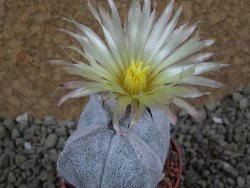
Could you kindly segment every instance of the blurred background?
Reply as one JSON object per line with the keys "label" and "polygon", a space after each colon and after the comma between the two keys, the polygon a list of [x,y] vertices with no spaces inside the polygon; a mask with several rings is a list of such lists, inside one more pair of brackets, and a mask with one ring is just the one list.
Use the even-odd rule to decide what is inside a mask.
{"label": "blurred background", "polygon": [[[70,37],[57,31],[56,28],[64,28],[74,31],[75,28],[68,23],[62,20],[63,17],[69,18],[71,16],[80,22],[90,27],[96,32],[101,33],[100,28],[88,10],[87,0],[15,0],[0,0],[0,83],[1,87],[0,92],[0,115],[14,117],[19,114],[28,113],[36,117],[40,118],[46,115],[51,115],[56,118],[77,120],[87,98],[75,99],[69,100],[60,107],[55,106],[60,98],[68,92],[61,88],[60,84],[74,79],[73,77],[66,74],[59,68],[48,64],[48,60],[53,59],[66,59],[66,55],[59,48],[60,45],[69,45],[75,42]],[[213,94],[195,102],[197,106],[222,99],[226,95],[246,84],[250,81],[250,10],[250,0],[184,0],[176,0],[176,7],[183,3],[183,11],[180,23],[188,21],[191,23],[198,21],[203,21],[199,26],[200,35],[204,38],[212,38],[216,39],[216,43],[207,50],[215,53],[212,61],[230,64],[230,66],[207,75],[209,77],[225,83],[225,88],[213,90],[207,89]],[[116,4],[123,19],[124,18],[130,1],[124,0],[115,0]],[[165,6],[168,0],[156,0],[158,10]],[[104,6],[108,7],[106,1],[96,1]]]}

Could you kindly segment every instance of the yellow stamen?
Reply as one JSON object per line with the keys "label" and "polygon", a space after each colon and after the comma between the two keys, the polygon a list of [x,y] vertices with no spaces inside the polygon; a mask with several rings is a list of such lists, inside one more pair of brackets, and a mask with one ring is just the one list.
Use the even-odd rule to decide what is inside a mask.
{"label": "yellow stamen", "polygon": [[131,95],[135,95],[139,94],[139,92],[144,90],[146,88],[147,84],[147,77],[149,73],[150,67],[151,66],[148,66],[144,68],[142,68],[142,63],[143,62],[139,61],[132,60],[131,64],[126,71],[124,75],[124,87],[127,93],[128,93]]}

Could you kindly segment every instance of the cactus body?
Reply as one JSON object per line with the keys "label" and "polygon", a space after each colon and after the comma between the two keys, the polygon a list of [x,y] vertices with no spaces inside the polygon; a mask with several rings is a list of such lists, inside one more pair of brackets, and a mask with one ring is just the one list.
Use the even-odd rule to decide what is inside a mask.
{"label": "cactus body", "polygon": [[[109,122],[109,113],[103,106],[100,96],[95,95],[91,97],[80,118],[77,129],[68,139],[57,163],[57,169],[60,176],[73,185],[78,188],[95,188],[99,187],[104,188],[152,188],[156,187],[158,182],[164,177],[162,172],[168,151],[170,142],[170,124],[165,115],[159,110],[151,109],[152,117],[147,110],[137,124],[127,137],[119,136],[108,126]],[[126,118],[123,123],[126,124]]]}

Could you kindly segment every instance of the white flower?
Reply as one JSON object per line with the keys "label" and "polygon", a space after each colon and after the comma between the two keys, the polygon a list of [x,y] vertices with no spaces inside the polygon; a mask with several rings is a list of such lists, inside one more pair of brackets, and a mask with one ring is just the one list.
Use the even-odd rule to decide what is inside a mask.
{"label": "white flower", "polygon": [[71,58],[74,64],[59,60],[50,61],[54,64],[61,65],[65,71],[71,74],[75,74],[84,77],[86,81],[75,81],[63,84],[65,88],[76,89],[62,98],[59,103],[60,104],[70,98],[73,98],[90,95],[101,92],[109,93],[116,98],[116,103],[114,111],[113,122],[115,128],[119,133],[118,115],[124,112],[127,105],[131,104],[131,128],[138,120],[146,108],[159,108],[165,111],[171,121],[176,124],[176,116],[170,111],[169,106],[172,103],[179,107],[187,110],[190,114],[196,118],[200,118],[199,114],[191,105],[184,101],[185,98],[196,98],[209,93],[202,93],[189,85],[207,86],[216,88],[222,86],[222,84],[206,78],[199,76],[202,73],[216,69],[225,65],[206,61],[213,54],[209,53],[197,53],[215,42],[212,40],[200,40],[198,34],[191,36],[197,25],[197,24],[190,25],[186,24],[176,27],[182,8],[180,7],[171,19],[171,15],[173,8],[174,0],[171,1],[157,20],[155,14],[155,8],[151,10],[151,0],[144,0],[143,7],[138,0],[133,0],[129,11],[128,18],[125,22],[125,26],[123,27],[116,7],[113,0],[108,0],[111,8],[111,16],[106,12],[103,7],[95,8],[89,3],[90,10],[102,28],[105,39],[105,43],[93,30],[73,20],[67,20],[75,25],[79,29],[79,33],[73,33],[69,31],[61,29],[77,40],[81,44],[82,49],[72,46],[66,46],[65,48],[75,51],[82,55],[88,62],[88,64],[81,62]]}

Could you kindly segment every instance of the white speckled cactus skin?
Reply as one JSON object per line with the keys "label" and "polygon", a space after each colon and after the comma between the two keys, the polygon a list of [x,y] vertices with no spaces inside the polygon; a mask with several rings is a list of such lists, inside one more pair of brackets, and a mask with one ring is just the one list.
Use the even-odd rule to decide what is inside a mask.
{"label": "white speckled cactus skin", "polygon": [[109,113],[103,106],[101,98],[98,94],[91,97],[80,118],[77,129],[66,142],[64,149],[59,158],[57,164],[57,169],[60,176],[73,185],[78,188],[155,188],[163,176],[162,170],[166,159],[170,142],[170,123],[164,114],[159,110],[151,109],[152,116],[146,111],[140,120],[126,138],[118,135],[108,126],[109,120]]}

